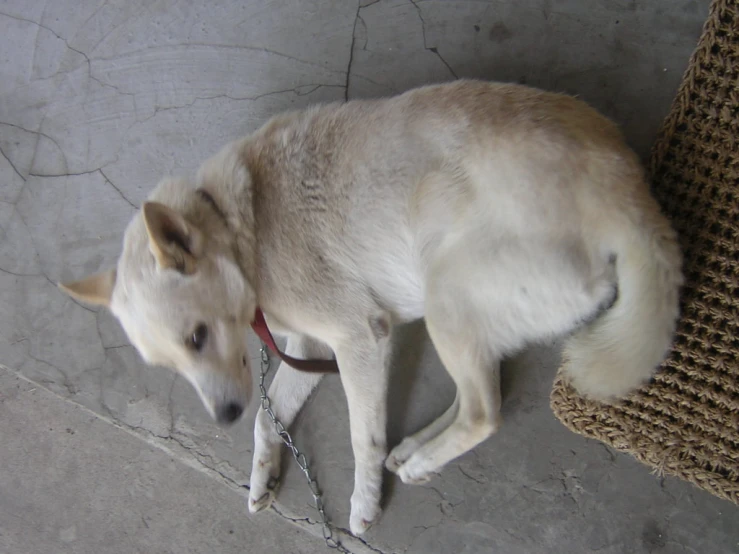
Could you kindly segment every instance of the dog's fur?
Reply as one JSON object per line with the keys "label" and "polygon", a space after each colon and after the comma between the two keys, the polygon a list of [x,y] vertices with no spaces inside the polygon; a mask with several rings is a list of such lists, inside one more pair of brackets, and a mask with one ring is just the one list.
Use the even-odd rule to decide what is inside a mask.
{"label": "dog's fur", "polygon": [[[356,467],[350,519],[352,532],[361,533],[378,517],[383,463],[406,483],[420,482],[494,433],[500,424],[499,361],[528,343],[569,333],[564,350],[566,375],[583,394],[606,400],[624,395],[648,379],[670,345],[678,310],[681,257],[674,233],[648,191],[642,168],[615,125],[578,100],[521,86],[465,81],[416,89],[394,98],[334,104],[277,116],[250,137],[232,143],[203,165],[195,181],[164,180],[128,227],[117,270],[62,286],[80,300],[109,306],[146,362],[173,367],[193,384],[210,413],[220,420],[233,420],[250,398],[252,377],[247,361],[245,336],[258,306],[264,311],[272,328],[288,335],[288,353],[298,358],[336,358],[347,397]],[[386,453],[386,401],[389,345],[394,324],[423,317],[438,354],[457,386],[455,402],[439,419]],[[262,411],[257,418],[249,507],[253,512],[267,507],[273,498],[267,484],[279,469],[280,442]],[[321,376],[299,372],[282,364],[269,390],[276,415],[289,425]],[[191,336],[201,322],[209,333],[198,352]]]}

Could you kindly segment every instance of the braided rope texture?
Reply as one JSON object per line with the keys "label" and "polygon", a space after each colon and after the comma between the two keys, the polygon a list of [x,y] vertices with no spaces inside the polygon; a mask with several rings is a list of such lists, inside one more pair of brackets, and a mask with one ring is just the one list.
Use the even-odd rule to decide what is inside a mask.
{"label": "braided rope texture", "polygon": [[675,475],[735,504],[739,504],[739,293],[739,2],[735,0],[713,0],[708,18],[675,99],[653,148],[649,169],[655,195],[678,232],[685,257],[684,267],[686,283],[682,293],[682,314],[673,348],[651,383],[643,387],[615,406],[609,406],[582,398],[564,380],[560,369],[550,398],[553,412],[570,430],[627,452],[659,473]]}

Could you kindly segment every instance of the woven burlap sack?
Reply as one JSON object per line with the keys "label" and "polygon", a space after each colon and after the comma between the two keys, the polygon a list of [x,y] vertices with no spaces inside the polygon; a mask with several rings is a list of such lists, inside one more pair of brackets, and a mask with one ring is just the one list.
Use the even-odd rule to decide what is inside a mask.
{"label": "woven burlap sack", "polygon": [[674,346],[653,381],[616,406],[607,406],[581,398],[558,374],[551,397],[551,405],[556,415],[569,429],[627,452],[662,473],[675,475],[739,505],[739,26],[739,7],[734,0],[713,0],[706,23],[675,100],[654,146],[649,169],[654,193],[679,233],[685,257],[684,267],[686,282],[682,295],[682,313]]}

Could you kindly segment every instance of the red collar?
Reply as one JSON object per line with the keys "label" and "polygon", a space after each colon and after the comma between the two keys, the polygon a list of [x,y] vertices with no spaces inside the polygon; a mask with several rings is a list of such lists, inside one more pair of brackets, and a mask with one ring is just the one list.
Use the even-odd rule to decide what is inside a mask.
{"label": "red collar", "polygon": [[294,358],[280,351],[268,327],[263,312],[258,307],[255,313],[254,320],[251,324],[252,328],[259,337],[269,348],[269,349],[288,365],[297,370],[312,373],[335,373],[339,371],[338,365],[334,359],[328,360],[315,359],[307,360]]}

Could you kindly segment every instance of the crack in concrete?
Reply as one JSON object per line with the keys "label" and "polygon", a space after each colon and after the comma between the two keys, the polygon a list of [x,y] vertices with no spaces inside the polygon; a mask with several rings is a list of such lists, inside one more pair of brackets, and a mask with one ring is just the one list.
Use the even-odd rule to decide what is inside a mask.
{"label": "crack in concrete", "polygon": [[[58,283],[51,279],[45,271],[44,272],[42,261],[32,236],[29,232],[28,234],[31,240],[38,265],[40,273],[36,274],[23,275],[21,274],[15,274],[16,276],[23,277],[42,277],[58,291]],[[84,310],[97,315],[97,311],[89,308],[70,296],[67,296],[67,298]],[[28,225],[22,213],[16,208],[16,212],[21,222],[28,233]],[[15,273],[8,271],[3,272],[13,275]]]}
{"label": "crack in concrete", "polygon": [[167,411],[170,417],[169,432],[171,437],[174,433],[175,421],[172,407],[173,405],[173,395],[175,384],[177,380],[178,375],[177,373],[173,373],[172,381],[168,395],[167,406]]}
{"label": "crack in concrete", "polygon": [[5,153],[3,149],[0,147],[0,154],[3,156],[14,171],[22,180],[25,184],[26,180],[26,177],[24,177],[15,165],[11,160],[9,156]]}
{"label": "crack in concrete", "polygon": [[357,8],[353,25],[350,45],[349,58],[346,72],[345,85],[345,101],[349,101],[349,96],[351,72],[354,56],[354,51],[356,40],[356,34],[357,24],[360,18],[360,12],[362,8],[361,1],[358,1]]}
{"label": "crack in concrete", "polygon": [[106,353],[109,348],[110,347],[106,346],[102,336],[102,332],[100,326],[100,316],[101,312],[99,310],[96,314],[95,318],[95,322],[96,330],[98,336],[101,344],[103,348]]}
{"label": "crack in concrete", "polygon": [[[60,368],[45,360],[38,358],[31,353],[32,346],[30,339],[25,338],[15,342],[26,342],[26,355],[30,360],[47,367],[55,371],[61,376],[62,382],[60,383],[53,380],[49,380],[49,383],[61,386],[66,389],[70,396],[76,396],[77,391],[66,373]],[[95,368],[87,368],[91,370]]]}
{"label": "crack in concrete", "polygon": [[132,207],[135,209],[139,208],[123,193],[121,189],[114,184],[111,179],[109,179],[101,167],[98,171],[104,179],[118,194],[118,195]]}
{"label": "crack in concrete", "polygon": [[354,52],[356,44],[356,34],[358,22],[361,22],[365,30],[365,40],[361,50],[366,50],[368,42],[368,28],[366,23],[362,17],[360,12],[364,9],[376,4],[381,0],[375,0],[363,5],[361,0],[359,0],[352,29],[352,34],[350,46],[349,59],[347,66],[345,83],[343,86],[345,90],[345,101],[349,100],[350,81],[352,76],[370,83],[376,86],[382,87],[392,92],[392,89],[385,84],[379,83],[361,75],[352,75],[352,68],[354,61]]}
{"label": "crack in concrete", "polygon": [[[196,461],[209,471],[214,472],[232,488],[237,488],[242,496],[244,490],[249,490],[249,485],[242,485],[221,470],[218,466],[225,466],[233,474],[238,474],[239,470],[224,460],[216,460],[212,455],[201,452],[196,445],[188,445],[184,437],[179,437],[174,433],[163,435],[154,432],[144,426],[138,425],[132,425],[122,421],[115,416],[105,404],[101,402],[109,417],[118,425],[127,427],[137,434],[142,433],[159,440],[167,442],[173,442],[193,456]],[[308,528],[318,525],[322,527],[321,523],[308,517],[297,517],[288,515],[278,508],[278,504],[273,502],[270,510],[282,518],[309,532],[320,539],[324,533],[315,533]],[[349,530],[331,524],[332,529],[342,534],[342,545],[351,552],[346,543],[357,541],[372,552],[379,554],[386,554],[381,550],[372,546],[366,541],[351,534]],[[169,408],[171,416],[171,401],[174,384],[174,379],[169,394]],[[171,428],[175,425],[172,417]]]}
{"label": "crack in concrete", "polygon": [[[161,436],[151,432],[147,429],[142,427],[141,429],[162,440],[171,440],[195,456],[202,465],[217,473],[222,478],[237,487],[243,488],[243,486],[232,478],[222,471],[219,467],[225,467],[235,474],[239,472],[233,467],[230,463],[224,460],[216,461],[213,456],[199,451],[196,446],[190,446],[186,445],[183,439],[174,434],[167,436]],[[212,465],[208,465],[205,461],[209,461]]]}
{"label": "crack in concrete", "polygon": [[[110,87],[116,90],[117,93],[122,94],[131,94],[129,93],[122,93],[114,86],[104,82],[94,75],[92,71],[92,65],[90,57],[84,52],[70,45],[67,39],[63,37],[51,28],[41,23],[25,18],[14,16],[4,13],[0,13],[1,16],[5,16],[16,20],[25,22],[34,25],[36,25],[39,30],[43,29],[50,33],[59,40],[63,42],[67,49],[82,56],[87,66],[88,78],[96,82],[104,87]],[[66,74],[76,70],[78,67],[74,67],[69,70],[55,73],[51,78],[55,78],[59,75]]]}
{"label": "crack in concrete", "polygon": [[[127,133],[136,125],[147,121],[155,116],[159,111],[189,107],[202,100],[208,100],[220,98],[228,98],[235,101],[248,100],[255,101],[270,95],[292,92],[299,96],[309,95],[322,87],[345,88],[345,85],[320,83],[309,83],[291,88],[276,91],[272,91],[252,97],[237,97],[226,94],[222,94],[205,97],[196,97],[193,101],[183,105],[160,108],[155,106],[153,115],[141,120],[136,120],[126,132]],[[136,93],[125,91],[113,84],[106,82],[94,74],[92,66],[93,59],[85,52],[70,45],[68,41],[50,27],[26,18],[14,16],[0,12],[0,16],[4,16],[31,24],[50,33],[64,43],[65,47],[81,56],[87,67],[88,78],[103,87],[113,89],[117,94],[132,97],[134,104],[134,112],[136,112]],[[200,43],[190,43],[176,46],[199,46],[257,51],[281,57],[326,70],[323,66],[276,51],[261,47],[224,45]],[[50,136],[40,131],[33,131],[11,123],[0,122],[0,123],[18,128],[24,131],[45,137],[55,145],[63,157],[65,172],[56,174],[37,174],[29,172],[29,176],[72,176],[92,173],[96,170],[73,173],[68,172],[68,164],[65,153],[57,141]],[[123,56],[116,56],[109,58],[95,58],[95,61],[103,62],[117,60]],[[149,47],[145,49],[126,53],[129,55],[158,49]],[[135,207],[110,180],[105,178],[114,187],[128,203]],[[56,73],[53,77],[76,70],[78,66],[65,71]],[[304,93],[299,90],[304,87],[313,87]],[[26,182],[21,173],[13,166],[17,174]],[[13,165],[3,151],[3,156]],[[30,166],[35,160],[35,152]],[[331,74],[337,71],[328,70]]]}
{"label": "crack in concrete", "polygon": [[128,344],[122,344],[120,345],[103,346],[104,351],[113,350],[132,347]]}
{"label": "crack in concrete", "polygon": [[[363,538],[355,536],[348,529],[341,527],[334,526],[334,530],[335,529],[339,531],[345,535],[345,537],[349,537],[353,541],[357,541],[363,545],[367,549],[378,554],[387,554],[382,550],[373,546]],[[346,545],[343,546],[346,548]]]}
{"label": "crack in concrete", "polygon": [[[28,182],[28,176],[25,177],[27,178],[23,178],[23,183],[17,192],[15,197],[12,202],[4,202],[13,206],[17,206],[24,192]],[[39,140],[38,135],[33,135],[37,138],[34,147],[34,153],[33,155],[35,158],[35,150],[37,149]],[[8,158],[3,151],[3,156],[5,156],[12,165],[9,158]],[[3,123],[0,122],[0,125],[8,125]],[[31,165],[33,162],[33,158],[32,156]],[[29,171],[31,170],[31,167],[28,167]],[[13,127],[13,125],[9,125],[9,126]],[[16,169],[17,173],[19,171]]]}
{"label": "crack in concrete", "polygon": [[[318,538],[323,538],[322,523],[316,520],[313,520],[308,517],[297,517],[288,515],[279,509],[274,502],[271,506],[271,511],[275,513],[282,518],[293,523],[300,528],[305,530]],[[349,547],[352,542],[359,542],[362,546],[370,551],[379,554],[385,554],[383,551],[371,545],[366,541],[360,537],[353,536],[350,531],[344,528],[333,525],[330,526],[333,531],[342,535],[339,541],[343,547],[352,554],[354,553]],[[321,527],[321,532],[315,532],[314,530],[315,526]]]}
{"label": "crack in concrete", "polygon": [[19,273],[8,270],[1,267],[0,268],[0,272],[13,276],[18,277],[40,277],[43,275],[36,273]]}
{"label": "crack in concrete", "polygon": [[368,27],[364,19],[360,14],[358,17],[359,21],[364,29],[364,43],[362,46],[362,50],[367,51],[367,48],[369,40],[368,31]]}
{"label": "crack in concrete", "polygon": [[49,174],[29,173],[29,177],[46,178],[74,177],[94,174],[95,173],[99,173],[103,178],[107,184],[111,186],[125,202],[135,209],[139,207],[131,201],[123,192],[120,188],[115,185],[109,177],[104,173],[103,168],[96,168],[96,169],[72,173]]}
{"label": "crack in concrete", "polygon": [[60,40],[66,43],[66,40],[53,30],[49,27],[33,20],[22,17],[9,14],[8,13],[0,12],[0,16],[2,16],[19,21],[34,25],[51,33]]}
{"label": "crack in concrete", "polygon": [[[250,100],[255,101],[268,96],[292,92],[299,96],[306,96],[311,94],[320,88],[345,88],[344,85],[329,84],[317,83],[319,84],[311,83],[309,84],[299,85],[292,88],[279,90],[261,94],[254,97],[248,97],[242,98],[226,96],[233,100]],[[306,87],[313,87],[304,92],[300,92],[298,89]]]}
{"label": "crack in concrete", "polygon": [[88,175],[99,172],[99,168],[78,172],[69,172],[54,174],[37,173],[33,172],[29,173],[29,177],[48,178],[73,177]]}
{"label": "crack in concrete", "polygon": [[[171,456],[181,461],[191,467],[201,470],[205,469],[218,475],[227,485],[243,494],[243,486],[221,470],[218,466],[225,466],[234,474],[238,474],[238,470],[226,461],[216,461],[213,456],[199,451],[196,446],[190,446],[185,443],[185,439],[171,433],[165,435],[159,434],[142,425],[132,425],[118,418],[106,403],[103,397],[104,384],[102,371],[99,380],[99,391],[98,401],[106,416],[90,410],[94,414],[99,418],[117,427],[128,431],[149,443],[165,451]],[[149,439],[157,439],[169,444],[174,444],[186,451],[192,457],[186,458],[179,456],[170,447]],[[79,404],[70,399],[59,397],[75,405]],[[205,462],[210,461],[211,465]]]}
{"label": "crack in concrete", "polygon": [[392,87],[384,83],[379,82],[371,79],[365,76],[358,74],[354,74],[353,77],[371,84],[384,89],[390,94],[396,94],[398,91]]}
{"label": "crack in concrete", "polygon": [[[67,299],[86,311],[91,312],[89,313],[97,314],[97,311],[86,306],[79,301],[69,295],[65,295]],[[53,280],[41,269],[41,273],[42,274],[38,275],[43,277],[57,290],[59,286],[59,283]],[[37,251],[36,254],[39,258],[39,266],[41,267],[40,255],[39,257]]]}
{"label": "crack in concrete", "polygon": [[416,0],[409,0],[416,10],[422,26],[422,33],[424,49],[429,51],[436,55],[455,79],[459,78],[458,76],[451,66],[444,58],[439,51],[437,47],[429,47],[427,43],[426,30],[426,23],[422,13],[422,11]]}
{"label": "crack in concrete", "polygon": [[[174,386],[177,377],[175,374],[169,393],[168,408],[171,418],[169,434],[165,435],[156,433],[142,425],[133,425],[119,419],[111,410],[103,400],[103,382],[102,374],[99,383],[99,404],[108,416],[106,417],[86,408],[97,417],[117,427],[128,431],[146,442],[159,448],[175,458],[219,480],[243,496],[244,490],[249,491],[249,484],[242,485],[219,468],[224,466],[233,474],[238,474],[239,470],[224,460],[217,460],[211,455],[199,451],[196,445],[186,444],[193,439],[178,436],[172,430],[174,426],[174,421],[171,405]],[[323,535],[322,531],[314,533],[313,526],[323,526],[320,522],[309,517],[297,517],[288,515],[279,509],[276,502],[271,505],[271,511],[320,539]],[[378,554],[386,554],[381,550],[372,546],[366,541],[353,535],[346,529],[333,525],[332,529],[340,533],[343,546],[352,552],[347,545],[352,542],[356,541],[369,550]],[[168,447],[167,443],[177,445],[193,457],[188,459],[178,456],[176,451]],[[34,382],[11,369],[0,364],[2,368],[15,373],[29,382]],[[61,399],[77,406],[82,406],[72,400],[60,396]],[[155,441],[164,441],[164,445]]]}
{"label": "crack in concrete", "polygon": [[[150,115],[143,119],[135,121],[126,131],[128,134],[134,126],[145,123],[153,118],[161,112],[173,110],[178,110],[191,107],[200,102],[225,98],[234,101],[256,101],[269,96],[288,93],[292,92],[298,96],[306,96],[321,88],[344,88],[344,85],[340,85],[320,83],[307,83],[290,88],[267,92],[254,96],[234,96],[224,93],[208,96],[202,96],[194,97],[191,101],[184,104],[169,106],[154,106],[154,112]],[[311,87],[305,91],[299,90],[306,87]]]}
{"label": "crack in concrete", "polygon": [[[57,141],[49,135],[41,131],[36,131],[28,129],[20,125],[0,121],[0,125],[3,125],[17,129],[33,135],[40,139],[40,137],[46,138],[54,144],[62,155],[65,169],[68,167],[66,156],[63,150]],[[31,170],[35,161],[36,153],[38,146],[38,139],[31,162]],[[29,172],[28,176],[38,176]]]}
{"label": "crack in concrete", "polygon": [[128,51],[124,54],[110,57],[95,57],[95,61],[104,62],[113,61],[117,61],[123,58],[140,54],[144,52],[155,52],[165,50],[199,47],[228,50],[240,50],[265,53],[300,63],[307,66],[321,69],[323,71],[334,74],[343,74],[343,71],[328,68],[318,63],[302,59],[274,50],[268,48],[245,45],[238,45],[196,42],[186,42],[188,43],[172,44],[157,46],[148,46],[140,49]]}
{"label": "crack in concrete", "polygon": [[478,478],[475,477],[466,472],[462,467],[463,466],[457,466],[458,470],[467,478],[479,484],[486,484],[487,480],[482,479]]}
{"label": "crack in concrete", "polygon": [[[31,352],[31,346],[30,342],[26,337],[27,344],[26,356],[37,363],[42,364],[54,370],[60,374],[62,378],[62,383],[53,383],[63,386],[71,396],[77,395],[77,390],[65,371],[48,361],[35,357]],[[39,274],[23,274],[10,271],[0,268],[0,272],[19,277],[42,277],[57,290],[59,285],[47,275],[43,269],[38,251],[34,244],[34,254],[38,260]],[[83,305],[73,298],[67,296],[67,299],[88,312],[95,314],[96,320],[96,328],[100,342],[101,350],[105,352],[105,348],[97,321],[97,312]],[[16,209],[18,215],[26,229],[29,228],[21,213]],[[95,369],[100,368],[85,368],[82,373]]]}
{"label": "crack in concrete", "polygon": [[[121,92],[116,86],[103,81],[94,75],[92,71],[92,61],[88,54],[70,45],[68,40],[60,35],[53,29],[41,23],[25,18],[4,13],[0,13],[0,16],[4,16],[13,19],[35,25],[40,29],[45,30],[50,33],[65,44],[65,47],[83,57],[88,69],[88,78],[96,82],[102,86],[112,88],[118,93],[124,95],[129,95],[135,97],[134,93]],[[56,73],[52,78],[62,74],[68,73],[77,69],[77,66],[66,71]]]}
{"label": "crack in concrete", "polygon": [[[350,530],[331,524],[330,525],[332,531],[337,531],[343,535],[342,540],[347,541],[341,543],[344,548],[349,549],[346,543],[356,541],[369,550],[378,554],[385,554],[385,552],[373,546],[363,539],[352,534]],[[271,506],[271,510],[281,517],[298,525],[299,527],[308,529],[315,526],[324,527],[320,521],[314,520],[309,517],[301,517],[291,516],[282,511],[273,503]],[[323,537],[323,530],[319,533],[313,533],[311,528],[310,532],[318,537]]]}

